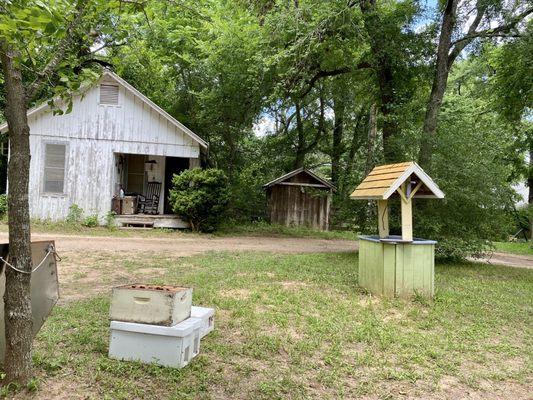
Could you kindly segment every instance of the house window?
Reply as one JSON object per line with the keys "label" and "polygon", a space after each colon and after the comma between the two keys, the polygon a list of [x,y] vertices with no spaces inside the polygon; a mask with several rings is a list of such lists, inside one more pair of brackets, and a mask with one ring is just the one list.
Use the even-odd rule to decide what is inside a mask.
{"label": "house window", "polygon": [[45,193],[49,193],[64,194],[64,189],[66,148],[66,144],[46,144],[45,147],[44,180],[44,186],[43,188]]}
{"label": "house window", "polygon": [[100,104],[111,105],[118,105],[119,101],[119,89],[118,85],[108,84],[100,84]]}

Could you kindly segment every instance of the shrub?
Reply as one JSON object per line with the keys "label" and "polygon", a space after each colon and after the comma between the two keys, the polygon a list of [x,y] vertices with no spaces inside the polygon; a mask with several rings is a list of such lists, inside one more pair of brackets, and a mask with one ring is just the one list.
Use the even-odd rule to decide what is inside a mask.
{"label": "shrub", "polygon": [[105,219],[105,226],[109,229],[114,229],[116,226],[115,221],[116,223],[116,214],[114,211],[110,211],[106,214]]}
{"label": "shrub", "polygon": [[196,168],[191,170],[186,170],[179,175],[175,175],[173,179],[173,187],[170,191],[169,199],[171,203],[174,212],[187,218],[193,231],[209,232],[214,231],[220,222],[227,207],[229,198],[228,183],[227,177],[221,170],[215,169],[203,169]]}
{"label": "shrub", "polygon": [[72,204],[69,209],[69,212],[66,219],[66,222],[73,225],[76,225],[80,224],[83,216],[83,209],[76,204]]}
{"label": "shrub", "polygon": [[7,196],[6,194],[2,194],[1,196],[0,194],[0,218],[4,217],[7,213]]}
{"label": "shrub", "polygon": [[94,227],[98,226],[99,222],[98,219],[98,215],[90,215],[92,216],[87,216],[84,220],[82,225],[86,227]]}

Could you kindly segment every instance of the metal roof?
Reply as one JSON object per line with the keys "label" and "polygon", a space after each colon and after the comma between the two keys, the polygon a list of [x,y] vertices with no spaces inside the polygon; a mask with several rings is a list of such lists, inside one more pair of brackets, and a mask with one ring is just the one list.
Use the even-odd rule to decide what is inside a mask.
{"label": "metal roof", "polygon": [[414,197],[423,198],[443,198],[444,194],[437,185],[422,169],[419,165],[412,161],[408,162],[376,166],[370,173],[361,183],[349,197],[353,199],[372,199],[385,200],[391,197],[398,189],[402,184],[408,180],[413,181],[420,185],[420,189],[414,195]]}
{"label": "metal roof", "polygon": [[[305,168],[301,167],[277,178],[269,182],[262,187],[267,188],[283,182],[288,179],[300,173],[305,173],[307,174],[324,186],[333,190],[336,190],[336,187],[330,182],[320,177],[311,171]],[[294,183],[297,184],[297,182]]]}

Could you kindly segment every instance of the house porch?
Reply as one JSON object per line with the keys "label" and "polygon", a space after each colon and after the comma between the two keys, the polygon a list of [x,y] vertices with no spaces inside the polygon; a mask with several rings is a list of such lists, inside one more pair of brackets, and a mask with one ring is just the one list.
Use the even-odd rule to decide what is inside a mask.
{"label": "house porch", "polygon": [[126,227],[158,228],[186,229],[190,227],[189,223],[181,219],[178,215],[172,214],[151,215],[147,214],[134,214],[132,215],[117,215],[115,219],[117,226],[125,228]]}
{"label": "house porch", "polygon": [[[113,192],[113,202],[112,209],[117,213],[116,221],[119,226],[135,226],[161,228],[188,228],[189,224],[173,213],[169,198],[173,176],[187,169],[199,166],[199,159],[143,154],[115,153],[115,180]],[[154,199],[154,207],[150,207],[144,210],[137,206],[142,199]],[[124,197],[120,198],[122,193]]]}

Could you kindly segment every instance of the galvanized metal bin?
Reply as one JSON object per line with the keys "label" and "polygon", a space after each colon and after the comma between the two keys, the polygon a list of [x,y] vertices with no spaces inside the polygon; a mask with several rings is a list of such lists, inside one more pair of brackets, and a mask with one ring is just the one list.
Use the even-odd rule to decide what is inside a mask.
{"label": "galvanized metal bin", "polygon": [[132,284],[117,287],[113,289],[110,316],[110,320],[167,326],[171,326],[179,323],[190,317],[192,301],[192,288],[161,285]]}
{"label": "galvanized metal bin", "polygon": [[[49,250],[55,249],[55,241],[37,241],[31,243],[32,259],[34,268],[39,267],[31,274],[31,302],[33,321],[33,332],[35,336],[38,332],[59,298],[59,288],[57,272],[57,266],[55,254]],[[6,266],[0,260],[0,362],[4,361],[5,345],[4,305],[5,279],[5,270]],[[0,257],[7,259],[9,251],[9,245],[6,243],[0,245]]]}

